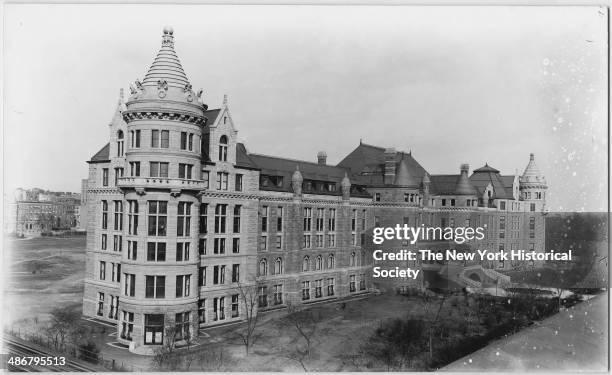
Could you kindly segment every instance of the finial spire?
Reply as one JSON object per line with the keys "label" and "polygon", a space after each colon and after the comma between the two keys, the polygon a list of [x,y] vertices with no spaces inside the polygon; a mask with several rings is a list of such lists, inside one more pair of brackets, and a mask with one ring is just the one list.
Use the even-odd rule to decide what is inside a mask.
{"label": "finial spire", "polygon": [[120,88],[119,99],[119,100],[121,104],[124,100],[124,89],[122,88]]}
{"label": "finial spire", "polygon": [[530,161],[533,161],[534,159],[534,153],[530,153]]}
{"label": "finial spire", "polygon": [[224,94],[223,101],[223,105],[227,105],[228,101],[228,95],[226,94]]}
{"label": "finial spire", "polygon": [[170,26],[165,26],[163,30],[162,42],[162,46],[166,46],[173,47],[174,45],[173,28]]}

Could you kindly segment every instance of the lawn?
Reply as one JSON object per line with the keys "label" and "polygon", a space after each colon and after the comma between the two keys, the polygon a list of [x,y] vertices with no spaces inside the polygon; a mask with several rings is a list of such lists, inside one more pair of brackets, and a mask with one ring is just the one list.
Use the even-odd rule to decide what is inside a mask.
{"label": "lawn", "polygon": [[65,238],[47,237],[41,237],[29,239],[4,239],[4,262],[5,268],[4,277],[3,314],[5,327],[15,330],[31,330],[38,324],[44,323],[49,317],[48,313],[55,307],[62,306],[71,306],[80,311],[82,305],[85,264],[85,235]]}

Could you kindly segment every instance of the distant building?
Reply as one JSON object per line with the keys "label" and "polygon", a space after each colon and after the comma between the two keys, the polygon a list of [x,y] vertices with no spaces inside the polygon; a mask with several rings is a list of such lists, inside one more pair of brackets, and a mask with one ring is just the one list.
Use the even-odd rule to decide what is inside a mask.
{"label": "distant building", "polygon": [[79,221],[80,198],[79,194],[50,192],[36,188],[31,190],[17,189],[14,195],[15,200],[10,202],[5,202],[6,212],[4,229],[5,233],[15,233],[20,235],[33,236],[37,236],[43,233],[55,230],[66,230],[76,228]]}
{"label": "distant building", "polygon": [[[361,143],[336,166],[328,165],[324,151],[317,154],[317,163],[251,153],[237,139],[237,132],[226,98],[219,109],[210,109],[201,102],[201,92],[194,92],[175,53],[173,30],[164,29],[161,48],[143,81],[136,81],[125,104],[122,93],[109,128],[109,141],[89,161],[89,176],[82,194],[84,206],[80,211],[87,228],[87,252],[83,315],[118,323],[117,340],[138,353],[150,353],[163,341],[167,326],[174,327],[179,341],[189,332],[196,335],[199,327],[212,326],[245,319],[245,306],[240,291],[251,287],[256,293],[258,311],[286,308],[287,304],[306,304],[358,295],[377,289],[421,288],[443,283],[477,287],[504,277],[495,270],[526,266],[514,262],[426,263],[407,264],[429,272],[415,280],[380,281],[372,279],[371,228],[405,223],[411,225],[487,227],[484,240],[467,246],[499,250],[522,249],[543,250],[546,181],[536,167],[533,154],[523,175],[504,175],[486,164],[469,175],[469,166],[462,165],[457,175],[431,175],[408,153]],[[384,245],[386,249],[412,248],[398,240]],[[454,243],[418,243],[413,246],[449,247]]]}

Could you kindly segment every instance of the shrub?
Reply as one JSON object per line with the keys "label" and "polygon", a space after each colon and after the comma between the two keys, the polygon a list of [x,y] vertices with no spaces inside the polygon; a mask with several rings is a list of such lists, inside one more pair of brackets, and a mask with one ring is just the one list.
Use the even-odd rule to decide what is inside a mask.
{"label": "shrub", "polygon": [[95,342],[88,340],[87,342],[83,343],[78,346],[78,358],[79,358],[92,363],[98,363],[98,358],[100,351]]}

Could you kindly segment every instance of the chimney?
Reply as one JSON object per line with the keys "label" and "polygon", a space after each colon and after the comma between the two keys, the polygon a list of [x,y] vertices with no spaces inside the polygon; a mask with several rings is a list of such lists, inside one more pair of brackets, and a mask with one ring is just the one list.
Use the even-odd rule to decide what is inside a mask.
{"label": "chimney", "polygon": [[396,152],[395,148],[386,148],[384,154],[385,159],[384,180],[384,184],[393,184],[395,180],[395,173],[396,165],[395,160],[396,156]]}
{"label": "chimney", "polygon": [[326,163],[327,155],[325,151],[319,151],[317,154],[318,164],[321,165],[326,165]]}

